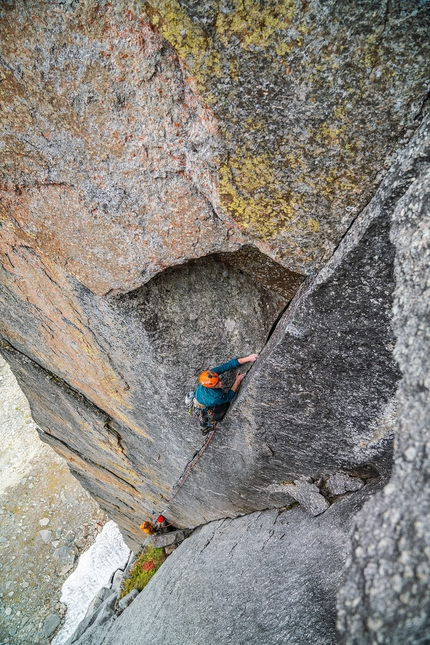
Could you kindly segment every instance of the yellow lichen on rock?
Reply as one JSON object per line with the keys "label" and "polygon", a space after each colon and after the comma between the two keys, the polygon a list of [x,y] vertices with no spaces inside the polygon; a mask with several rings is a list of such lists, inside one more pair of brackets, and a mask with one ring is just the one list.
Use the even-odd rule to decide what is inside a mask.
{"label": "yellow lichen on rock", "polygon": [[[387,18],[382,8],[372,11],[358,5],[351,9],[293,0],[261,4],[253,0],[233,0],[226,4],[212,0],[203,8],[176,0],[147,0],[146,7],[153,23],[176,50],[193,88],[197,90],[200,99],[213,109],[222,143],[218,152],[219,165],[214,170],[214,184],[224,213],[232,217],[258,242],[267,242],[291,269],[305,273],[319,265],[329,245],[339,241],[354,216],[369,198],[374,181],[407,121],[414,127],[409,107],[402,115],[396,105],[400,80],[406,94],[402,106],[419,99],[424,77],[417,56],[422,56],[396,27],[402,10],[398,8]],[[422,29],[412,14],[408,20],[417,22],[416,29]]]}

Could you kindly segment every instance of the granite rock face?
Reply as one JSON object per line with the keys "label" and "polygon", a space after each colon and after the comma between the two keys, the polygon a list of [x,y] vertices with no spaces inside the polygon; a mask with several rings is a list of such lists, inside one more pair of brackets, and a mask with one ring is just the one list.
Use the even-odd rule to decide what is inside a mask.
{"label": "granite rock face", "polygon": [[[109,299],[96,296],[58,268],[27,248],[11,245],[11,259],[2,266],[1,333],[4,338],[2,352],[13,368],[21,386],[31,403],[33,416],[42,431],[41,437],[64,456],[81,482],[122,528],[132,548],[137,549],[143,537],[138,525],[155,510],[160,511],[186,464],[203,443],[199,428],[190,421],[183,400],[185,393],[194,386],[201,370],[221,362],[227,357],[261,348],[274,320],[285,303],[285,297],[265,288],[250,275],[215,257],[209,257],[166,271],[135,292]],[[24,291],[30,294],[26,308],[20,298]],[[51,297],[49,302],[40,295],[41,289]],[[34,271],[26,274],[30,262]],[[35,296],[39,306],[30,303]],[[40,288],[36,297],[35,284]]]}
{"label": "granite rock face", "polygon": [[37,1],[2,3],[0,28],[2,41],[1,76],[1,122],[2,168],[0,178],[2,220],[18,237],[21,244],[40,252],[97,294],[128,291],[139,286],[166,267],[219,250],[235,250],[243,240],[233,221],[221,221],[202,192],[203,188],[193,181],[187,167],[187,150],[193,148],[201,152],[196,163],[203,168],[210,164],[214,126],[210,114],[198,102],[184,81],[175,52],[160,35],[153,30],[137,2],[42,3]]}
{"label": "granite rock face", "polygon": [[428,432],[430,421],[430,354],[429,331],[430,303],[429,280],[430,252],[430,225],[429,210],[430,188],[430,156],[428,149],[421,159],[421,167],[408,191],[399,202],[393,214],[392,240],[396,247],[396,285],[393,322],[397,338],[395,355],[403,374],[398,393],[399,402],[393,472],[389,484],[358,513],[352,540],[352,548],[346,571],[346,578],[339,595],[339,626],[343,643],[350,645],[371,645],[379,643],[395,645],[428,643],[430,630],[430,505],[429,477],[430,469]]}
{"label": "granite rock face", "polygon": [[[204,526],[172,554],[157,578],[123,615],[144,607],[148,639],[161,626],[157,616],[172,615],[162,641],[172,640],[184,604],[194,598],[189,637],[222,642],[336,643],[334,597],[347,549],[346,534],[359,503],[390,477],[399,370],[393,355],[392,309],[395,253],[397,246],[397,355],[404,377],[400,391],[399,439],[393,480],[372,510],[358,519],[349,571],[355,571],[366,599],[346,580],[339,625],[346,643],[373,642],[393,630],[399,644],[412,633],[421,643],[427,620],[419,607],[427,607],[425,548],[426,464],[423,450],[427,400],[426,303],[427,231],[424,227],[430,122],[422,117],[427,93],[429,3],[409,0],[399,3],[283,0],[275,3],[169,0],[47,3],[12,0],[1,4],[0,110],[2,170],[0,176],[0,347],[28,398],[42,438],[66,458],[75,474],[120,527],[130,547],[137,551],[143,539],[139,524],[162,511],[177,528]],[[180,492],[177,486],[205,441],[190,420],[182,401],[202,370],[234,357],[262,351],[240,393]],[[223,612],[229,597],[236,612],[222,635],[212,622],[207,597]],[[170,577],[181,582],[167,604],[160,601]],[[213,576],[223,566],[224,590],[213,591]],[[187,570],[200,576],[204,594],[196,597],[193,580]],[[267,564],[264,581],[254,565],[262,552]],[[302,507],[280,515],[272,509],[290,506],[297,498]],[[261,624],[253,618],[256,600],[265,607]],[[389,495],[406,493],[398,514]],[[284,577],[272,576],[284,558],[288,565]],[[392,615],[386,612],[389,594],[397,593]],[[367,523],[380,538],[375,553]],[[246,576],[242,597],[237,594],[237,579]],[[414,615],[401,610],[411,599]],[[271,627],[283,615],[278,635]],[[380,525],[380,508],[389,524]]]}
{"label": "granite rock face", "polygon": [[[392,295],[394,287],[394,247],[390,239],[391,217],[397,204],[425,163],[430,141],[428,119],[390,170],[373,199],[355,222],[324,269],[303,285],[287,309],[246,380],[243,390],[183,489],[171,504],[170,512],[185,523],[189,521],[184,513],[193,500],[193,511],[208,519],[208,507],[225,515],[230,505],[248,511],[287,504],[292,500],[285,487],[283,494],[277,485],[309,477],[311,483],[340,472],[359,477],[389,476],[390,470],[395,413],[395,394],[400,373],[393,357],[394,337],[391,325]],[[212,491],[215,478],[217,482],[217,497],[207,502],[204,491]]]}
{"label": "granite rock face", "polygon": [[[178,527],[196,526],[210,520],[290,504],[294,498],[285,491],[274,491],[273,486],[310,477],[310,484],[341,471],[357,477],[387,477],[390,471],[394,397],[399,374],[392,355],[394,341],[391,326],[394,248],[389,239],[390,217],[397,202],[404,193],[426,154],[427,125],[423,126],[387,175],[373,200],[358,218],[323,271],[302,285],[265,346],[272,324],[299,283],[287,270],[281,281],[282,268],[256,251],[238,252],[239,266],[230,253],[214,254],[165,271],[137,290],[108,298],[95,295],[43,255],[20,244],[11,228],[3,226],[2,311],[3,353],[14,368],[45,439],[61,452],[84,484],[121,527],[132,549],[143,539],[138,526],[144,518],[161,511]],[[166,510],[166,506],[186,466],[203,444],[198,428],[192,425],[183,406],[183,395],[195,385],[199,371],[235,355],[243,355],[266,346],[249,375],[243,391],[184,486]],[[265,275],[271,274],[277,289],[263,286]]]}
{"label": "granite rock face", "polygon": [[176,49],[188,81],[203,102],[209,105],[217,121],[220,143],[215,182],[216,193],[210,197],[218,213],[229,213],[254,239],[266,242],[271,254],[293,270],[306,275],[327,260],[354,218],[372,197],[383,167],[388,168],[401,140],[404,144],[418,125],[417,117],[428,92],[429,30],[430,8],[428,3],[409,0],[398,2],[371,0],[344,3],[333,0],[280,0],[261,3],[256,0],[207,0],[203,2],[188,0],[147,0],[148,13],[152,23]]}
{"label": "granite rock face", "polygon": [[299,507],[284,512],[272,511],[257,512],[243,517],[212,522],[198,529],[174,551],[141,593],[118,618],[114,616],[96,632],[77,628],[80,639],[70,641],[80,645],[141,645],[173,642],[177,645],[199,645],[204,643],[246,645],[268,644],[299,645],[312,642],[321,645],[335,645],[338,641],[336,629],[336,594],[348,548],[348,536],[353,516],[367,495],[359,495],[334,504],[324,515],[314,518]]}
{"label": "granite rock face", "polygon": [[219,250],[235,250],[248,239],[292,271],[306,275],[322,265],[374,191],[393,154],[413,133],[427,92],[429,11],[427,2],[384,3],[374,0],[345,5],[334,1],[283,0],[262,5],[254,0],[198,3],[179,0],[50,3],[18,0],[2,3],[1,23],[2,39],[1,77],[2,215],[24,243],[39,250],[97,294],[132,290],[166,267]]}

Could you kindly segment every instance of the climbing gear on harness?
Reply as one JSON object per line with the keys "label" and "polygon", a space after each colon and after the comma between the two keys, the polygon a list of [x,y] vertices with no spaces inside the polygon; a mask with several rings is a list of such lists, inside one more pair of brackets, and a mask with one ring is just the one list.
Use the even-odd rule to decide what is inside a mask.
{"label": "climbing gear on harness", "polygon": [[207,370],[202,373],[199,378],[200,383],[205,387],[212,388],[216,386],[219,381],[219,377],[217,373]]}
{"label": "climbing gear on harness", "polygon": [[215,423],[213,416],[213,408],[208,408],[204,405],[199,403],[194,397],[189,408],[189,414],[199,424],[202,434],[205,435],[212,429]]}
{"label": "climbing gear on harness", "polygon": [[140,526],[140,527],[145,533],[149,535],[152,535],[156,532],[152,523],[148,521],[144,521]]}
{"label": "climbing gear on harness", "polygon": [[190,406],[194,398],[195,393],[194,391],[190,391],[186,394],[185,399],[185,404],[188,408]]}

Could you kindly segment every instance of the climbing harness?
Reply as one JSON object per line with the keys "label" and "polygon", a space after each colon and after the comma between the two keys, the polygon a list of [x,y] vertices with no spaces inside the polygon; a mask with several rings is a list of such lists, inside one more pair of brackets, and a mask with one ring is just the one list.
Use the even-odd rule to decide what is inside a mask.
{"label": "climbing harness", "polygon": [[199,425],[203,434],[207,434],[211,430],[215,424],[214,415],[214,410],[205,406],[197,401],[194,396],[190,402],[188,409],[188,413]]}

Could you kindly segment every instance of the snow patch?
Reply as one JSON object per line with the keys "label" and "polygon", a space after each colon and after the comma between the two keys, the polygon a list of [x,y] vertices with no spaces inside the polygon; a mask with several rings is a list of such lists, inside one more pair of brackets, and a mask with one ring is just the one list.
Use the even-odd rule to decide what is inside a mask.
{"label": "snow patch", "polygon": [[130,551],[124,542],[117,526],[113,521],[109,521],[103,528],[102,532],[98,535],[94,544],[84,553],[80,556],[77,568],[67,579],[62,586],[62,592],[61,601],[67,605],[67,611],[64,626],[52,641],[51,645],[63,645],[72,634],[83,619],[90,603],[96,594],[103,586],[107,586],[114,571],[119,568],[124,568],[130,555]]}

